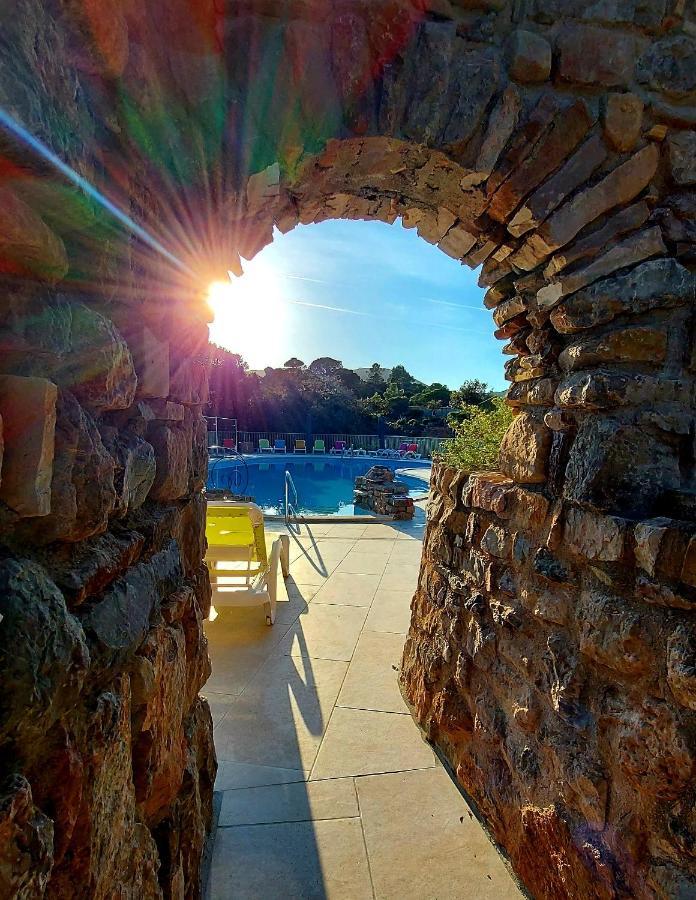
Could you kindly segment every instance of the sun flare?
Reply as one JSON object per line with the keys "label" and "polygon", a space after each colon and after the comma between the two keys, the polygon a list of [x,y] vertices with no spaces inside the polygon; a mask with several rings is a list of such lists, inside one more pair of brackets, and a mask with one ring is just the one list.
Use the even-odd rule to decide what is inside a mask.
{"label": "sun flare", "polygon": [[233,277],[228,281],[216,281],[210,284],[208,292],[208,304],[213,314],[213,321],[210,326],[210,338],[212,342],[243,356],[252,368],[260,368],[268,364],[278,351],[281,345],[285,324],[287,307],[282,295],[280,281],[276,273],[259,261],[253,261],[241,277]]}

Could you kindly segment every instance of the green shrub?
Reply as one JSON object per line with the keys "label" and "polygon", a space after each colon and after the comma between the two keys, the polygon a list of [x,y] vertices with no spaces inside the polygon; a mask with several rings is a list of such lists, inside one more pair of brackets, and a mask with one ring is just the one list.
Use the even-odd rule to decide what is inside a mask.
{"label": "green shrub", "polygon": [[447,464],[468,472],[495,469],[498,464],[498,453],[503,436],[513,418],[513,412],[503,399],[495,398],[490,401],[492,409],[483,409],[478,406],[462,407],[466,417],[457,422],[450,422],[455,431],[455,438],[442,444],[437,459]]}

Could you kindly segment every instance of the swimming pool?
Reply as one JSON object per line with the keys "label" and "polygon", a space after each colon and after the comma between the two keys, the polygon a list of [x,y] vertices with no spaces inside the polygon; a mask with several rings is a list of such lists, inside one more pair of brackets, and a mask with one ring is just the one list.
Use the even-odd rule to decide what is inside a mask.
{"label": "swimming pool", "polygon": [[285,470],[291,473],[298,495],[298,511],[304,514],[333,515],[371,515],[369,511],[353,505],[353,494],[355,478],[366,473],[374,464],[388,466],[398,473],[397,477],[409,486],[409,495],[416,499],[427,494],[431,467],[430,461],[407,460],[385,460],[366,457],[349,457],[278,455],[271,457],[247,457],[244,462],[237,459],[213,460],[210,465],[207,488],[212,489],[226,489],[252,497],[265,513],[278,515],[284,513]]}

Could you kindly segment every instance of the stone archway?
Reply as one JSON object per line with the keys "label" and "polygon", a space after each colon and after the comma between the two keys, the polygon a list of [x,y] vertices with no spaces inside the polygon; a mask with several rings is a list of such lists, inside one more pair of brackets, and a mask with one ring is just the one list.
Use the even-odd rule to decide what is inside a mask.
{"label": "stone archway", "polygon": [[[695,522],[693,388],[696,20],[683,3],[577,4],[416,0],[331,4],[314,0],[249,0],[243,3],[174,4],[166,21],[146,5],[117,2],[99,16],[73,3],[27,4],[9,22],[1,105],[75,169],[91,178],[119,172],[132,217],[198,271],[258,252],[280,230],[327,217],[401,219],[446,253],[481,270],[497,336],[506,341],[509,402],[520,411],[502,445],[500,473],[479,475],[437,468],[422,569],[404,661],[403,686],[416,714],[535,896],[680,896],[694,889],[693,843]],[[1,480],[3,637],[17,652],[1,659],[0,756],[10,775],[1,792],[0,886],[11,896],[111,896],[114,885],[146,895],[194,896],[215,768],[208,710],[196,694],[208,675],[201,625],[209,595],[202,559],[205,444],[200,415],[205,399],[205,325],[196,285],[180,278],[167,261],[105,225],[98,211],[77,202],[51,170],[12,140],[4,148],[0,245],[7,297],[0,315],[3,347],[0,406],[5,436]]]}

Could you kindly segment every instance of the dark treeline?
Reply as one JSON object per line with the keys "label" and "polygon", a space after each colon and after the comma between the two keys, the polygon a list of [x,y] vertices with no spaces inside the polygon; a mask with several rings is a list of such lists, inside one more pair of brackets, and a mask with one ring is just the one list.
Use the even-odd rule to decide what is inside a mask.
{"label": "dark treeline", "polygon": [[451,432],[447,420],[455,421],[465,407],[487,402],[492,395],[486,384],[476,380],[466,381],[459,390],[452,391],[445,385],[437,382],[427,385],[417,380],[401,365],[395,366],[385,380],[380,364],[374,363],[364,381],[356,372],[344,367],[342,361],[322,356],[308,365],[293,356],[282,368],[267,367],[262,375],[250,371],[242,356],[211,344],[209,350],[210,386],[209,414],[237,418],[240,430],[333,433],[373,433],[377,431],[379,417],[383,418],[387,432],[415,435],[448,436]]}

